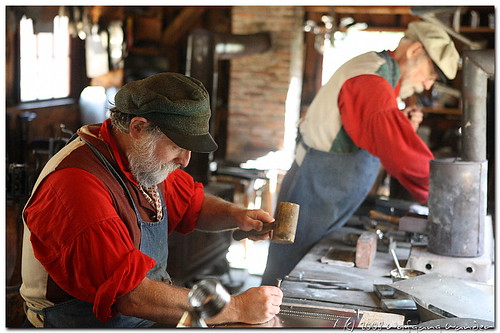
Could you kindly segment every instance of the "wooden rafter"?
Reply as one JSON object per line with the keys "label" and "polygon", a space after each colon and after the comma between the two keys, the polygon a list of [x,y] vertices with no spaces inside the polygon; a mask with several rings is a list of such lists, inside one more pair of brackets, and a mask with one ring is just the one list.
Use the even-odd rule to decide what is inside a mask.
{"label": "wooden rafter", "polygon": [[[410,6],[333,6],[335,13],[340,14],[369,14],[392,15],[411,15]],[[306,6],[305,9],[308,12],[321,12],[328,13],[333,8],[330,6]]]}
{"label": "wooden rafter", "polygon": [[196,23],[196,22],[201,16],[205,12],[206,8],[204,7],[187,7],[182,10],[170,24],[164,29],[161,40],[161,44],[168,46],[176,45],[183,37]]}

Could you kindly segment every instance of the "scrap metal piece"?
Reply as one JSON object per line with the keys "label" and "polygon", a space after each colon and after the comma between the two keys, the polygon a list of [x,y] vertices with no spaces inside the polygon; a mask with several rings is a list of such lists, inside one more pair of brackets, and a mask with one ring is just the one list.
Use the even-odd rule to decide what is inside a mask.
{"label": "scrap metal piece", "polygon": [[460,318],[471,318],[494,321],[495,311],[494,295],[489,294],[477,288],[475,288],[461,280],[436,273],[432,273],[415,277],[411,279],[399,281],[391,284],[392,287],[404,293],[417,299],[428,307],[441,310],[441,313],[447,313]]}

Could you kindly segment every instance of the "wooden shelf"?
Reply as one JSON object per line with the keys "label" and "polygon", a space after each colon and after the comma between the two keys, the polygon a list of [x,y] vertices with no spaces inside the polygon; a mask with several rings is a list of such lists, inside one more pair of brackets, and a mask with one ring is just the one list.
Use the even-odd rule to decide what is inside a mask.
{"label": "wooden shelf", "polygon": [[143,55],[156,56],[160,56],[161,54],[160,50],[158,48],[148,47],[133,47],[128,50],[129,53],[137,55]]}
{"label": "wooden shelf", "polygon": [[423,110],[421,110],[425,113],[440,114],[442,114],[461,115],[462,113],[461,109],[453,108],[423,108]]}
{"label": "wooden shelf", "polygon": [[496,30],[488,27],[460,27],[460,32],[463,33],[494,33],[495,31]]}

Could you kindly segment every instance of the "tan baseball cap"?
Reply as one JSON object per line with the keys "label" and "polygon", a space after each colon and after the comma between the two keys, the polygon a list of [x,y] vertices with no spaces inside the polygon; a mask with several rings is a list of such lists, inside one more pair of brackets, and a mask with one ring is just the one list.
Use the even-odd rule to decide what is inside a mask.
{"label": "tan baseball cap", "polygon": [[414,41],[418,41],[422,43],[426,51],[439,70],[449,79],[453,79],[456,77],[460,56],[452,40],[446,31],[435,24],[423,21],[414,21],[409,24],[407,30],[405,33],[405,37]]}

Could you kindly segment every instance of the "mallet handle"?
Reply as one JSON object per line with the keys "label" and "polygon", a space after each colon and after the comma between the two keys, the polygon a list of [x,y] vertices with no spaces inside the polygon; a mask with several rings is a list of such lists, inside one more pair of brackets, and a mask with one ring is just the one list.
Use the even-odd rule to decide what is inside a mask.
{"label": "mallet handle", "polygon": [[249,231],[244,231],[240,229],[238,229],[234,230],[233,235],[232,233],[233,239],[238,241],[248,237],[251,236],[255,236],[262,235],[272,230],[273,230],[275,224],[273,223],[266,223],[265,225],[264,223],[262,230],[258,231],[254,229]]}

